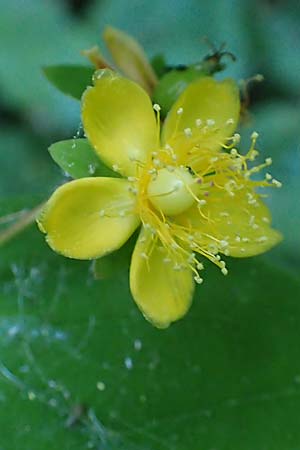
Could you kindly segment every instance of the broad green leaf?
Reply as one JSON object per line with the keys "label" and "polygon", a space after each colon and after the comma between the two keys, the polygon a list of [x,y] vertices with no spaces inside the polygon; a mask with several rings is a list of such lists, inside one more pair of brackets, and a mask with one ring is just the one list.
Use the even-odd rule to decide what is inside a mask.
{"label": "broad green leaf", "polygon": [[52,144],[49,149],[52,159],[68,174],[74,178],[78,178],[96,176],[100,176],[117,177],[116,173],[103,164],[101,160],[98,157],[89,143],[86,139],[75,138],[68,140],[62,141]]}
{"label": "broad green leaf", "polygon": [[94,260],[92,268],[95,279],[100,280],[109,279],[113,279],[117,276],[119,276],[121,272],[128,269],[130,264],[131,256],[138,236],[138,232],[135,232],[125,245],[118,250],[101,258]]}
{"label": "broad green leaf", "polygon": [[95,70],[93,67],[77,65],[54,65],[52,66],[47,66],[43,67],[43,71],[47,79],[59,90],[65,94],[70,96],[76,99],[80,99],[84,91],[88,86],[92,84],[92,77]]}
{"label": "broad green leaf", "polygon": [[89,262],[72,261],[56,255],[47,246],[42,235],[33,229],[1,250],[0,269],[0,334],[0,409],[6,413],[0,415],[0,449],[49,450],[55,444],[57,448],[80,450],[87,448],[110,450],[149,450],[216,449],[221,450],[244,449],[296,450],[300,441],[299,414],[300,368],[299,329],[300,325],[299,280],[265,262],[262,257],[228,262],[229,276],[223,277],[215,267],[205,270],[205,283],[197,289],[191,311],[185,318],[164,331],[153,328],[138,311],[129,293],[127,267],[123,268],[112,280],[93,281]]}
{"label": "broad green leaf", "polygon": [[47,150],[48,140],[44,138],[38,137],[21,125],[17,126],[6,125],[0,128],[0,197],[9,196],[14,196],[30,194],[37,194],[46,197],[60,181],[61,175],[55,165],[51,163]]}

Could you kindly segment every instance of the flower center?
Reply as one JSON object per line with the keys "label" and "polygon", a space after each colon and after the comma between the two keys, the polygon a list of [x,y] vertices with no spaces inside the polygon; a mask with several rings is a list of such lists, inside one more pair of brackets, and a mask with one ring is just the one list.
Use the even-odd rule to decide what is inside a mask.
{"label": "flower center", "polygon": [[195,200],[194,193],[196,185],[196,180],[188,170],[182,166],[178,168],[164,168],[158,171],[152,178],[148,186],[148,190],[147,190],[149,199],[155,208],[162,211],[166,215],[176,215],[181,213],[191,207]]}

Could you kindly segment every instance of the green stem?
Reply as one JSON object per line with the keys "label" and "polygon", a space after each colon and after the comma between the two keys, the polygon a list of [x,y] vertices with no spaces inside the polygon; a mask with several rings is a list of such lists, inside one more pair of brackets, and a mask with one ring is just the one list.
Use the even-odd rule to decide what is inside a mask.
{"label": "green stem", "polygon": [[4,245],[6,243],[12,239],[35,221],[38,214],[42,209],[45,203],[44,202],[27,212],[24,212],[19,220],[18,220],[13,224],[9,227],[0,233],[0,246]]}

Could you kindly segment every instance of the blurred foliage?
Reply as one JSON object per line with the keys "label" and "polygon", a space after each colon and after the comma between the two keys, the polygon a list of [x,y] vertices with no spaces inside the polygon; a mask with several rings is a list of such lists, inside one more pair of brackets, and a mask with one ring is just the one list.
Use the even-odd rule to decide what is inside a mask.
{"label": "blurred foliage", "polygon": [[[164,332],[153,329],[140,315],[129,296],[126,268],[117,265],[114,279],[93,280],[89,263],[65,260],[50,251],[34,227],[0,251],[0,405],[5,414],[0,414],[0,450],[49,450],[55,440],[58,449],[183,449],[225,450],[240,449],[296,450],[300,445],[299,422],[299,360],[300,174],[300,5],[298,1],[236,0],[174,0],[145,2],[124,0],[77,2],[21,0],[0,1],[0,216],[37,204],[63,180],[63,174],[52,161],[47,149],[54,142],[80,135],[80,102],[58,93],[44,78],[41,67],[56,64],[87,64],[79,51],[100,43],[100,34],[108,23],[137,37],[151,58],[162,53],[169,65],[197,62],[210,51],[202,39],[205,35],[217,46],[224,42],[237,58],[220,77],[248,78],[257,73],[264,73],[265,82],[250,85],[250,115],[242,127],[242,148],[247,150],[251,131],[260,131],[259,145],[263,157],[272,156],[272,174],[283,182],[283,188],[272,193],[268,199],[274,218],[274,224],[285,236],[284,242],[267,255],[247,261],[229,261],[230,274],[225,280],[213,267],[208,271],[204,285],[199,288],[190,315]],[[115,267],[112,259],[107,267],[98,267],[99,277]]]}

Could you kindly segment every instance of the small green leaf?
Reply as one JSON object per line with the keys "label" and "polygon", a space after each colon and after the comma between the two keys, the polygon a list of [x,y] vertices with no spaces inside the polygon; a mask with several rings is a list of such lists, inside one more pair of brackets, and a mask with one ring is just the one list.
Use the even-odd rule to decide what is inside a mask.
{"label": "small green leaf", "polygon": [[101,160],[98,157],[89,143],[86,139],[81,139],[77,138],[68,140],[60,141],[51,145],[49,151],[54,161],[69,175],[74,178],[79,178],[95,176],[117,177],[117,174],[103,164]]}
{"label": "small green leaf", "polygon": [[78,65],[54,65],[52,66],[47,66],[43,67],[43,72],[47,79],[59,90],[65,94],[70,96],[76,99],[80,99],[84,91],[88,85],[91,85],[92,77],[95,70],[93,67]]}
{"label": "small green leaf", "polygon": [[186,88],[190,83],[196,80],[200,77],[207,74],[192,67],[183,70],[173,69],[162,76],[154,91],[153,96],[153,100],[161,106],[161,111],[162,117],[165,117],[173,105],[180,95]]}

